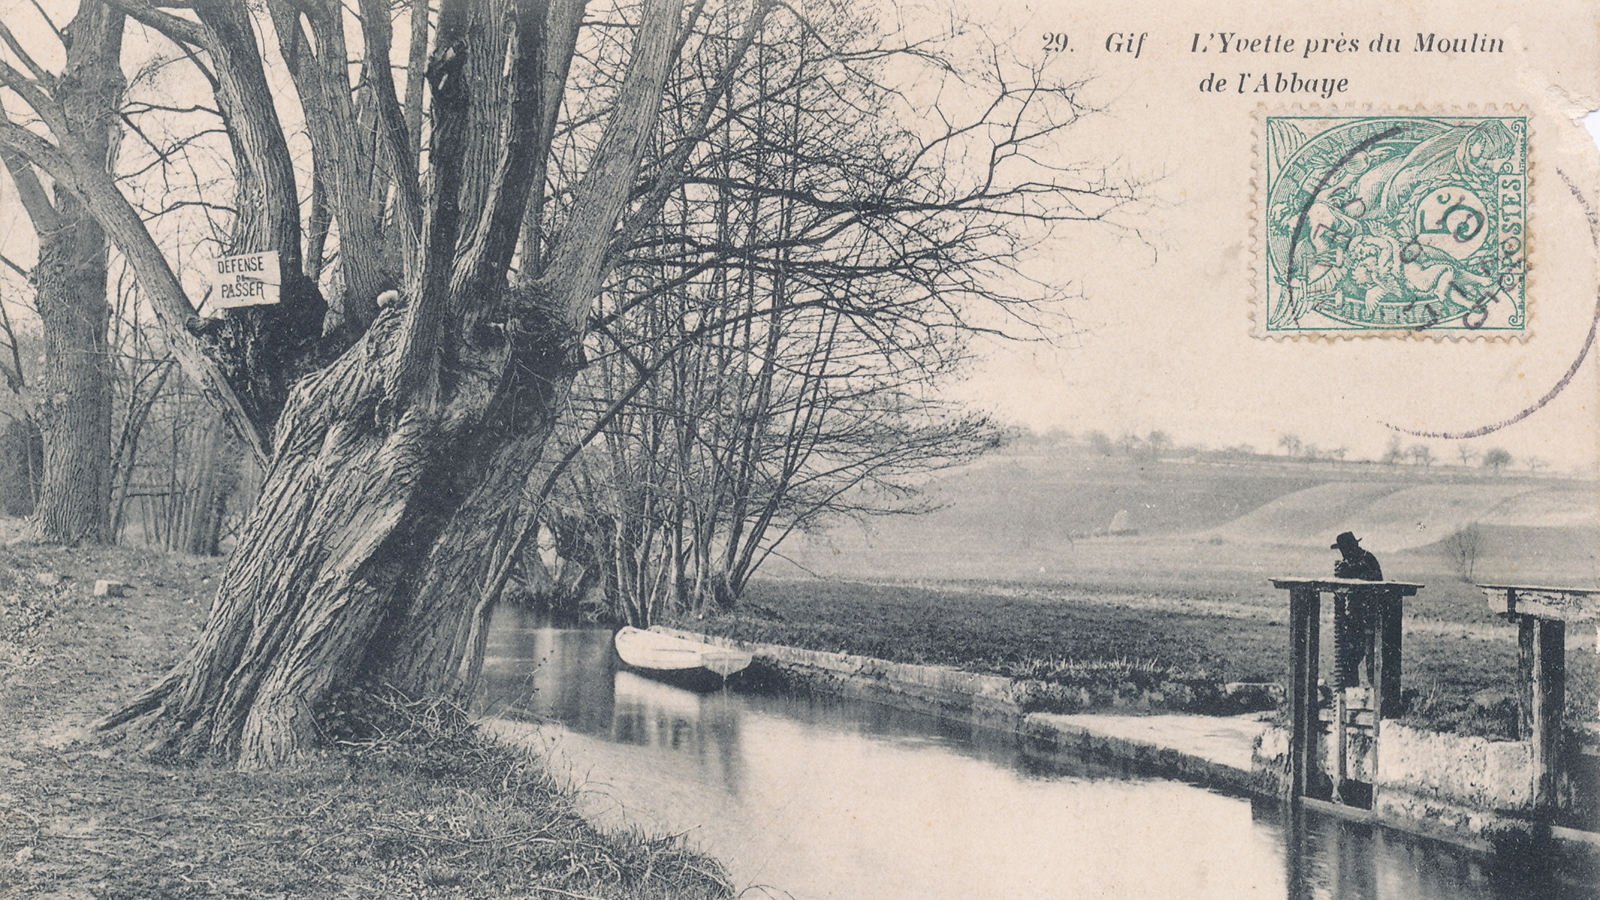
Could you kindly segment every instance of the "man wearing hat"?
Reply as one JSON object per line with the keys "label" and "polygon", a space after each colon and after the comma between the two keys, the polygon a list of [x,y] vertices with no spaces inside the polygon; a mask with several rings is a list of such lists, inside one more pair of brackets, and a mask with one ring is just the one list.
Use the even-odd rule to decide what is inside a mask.
{"label": "man wearing hat", "polygon": [[[1366,635],[1373,612],[1366,592],[1341,590],[1336,592],[1334,616],[1335,688],[1359,686],[1361,662],[1367,651]],[[1335,577],[1373,581],[1383,581],[1380,564],[1371,552],[1361,548],[1354,534],[1348,531],[1340,534],[1329,548],[1341,551],[1342,558],[1334,563]]]}
{"label": "man wearing hat", "polygon": [[1381,568],[1375,556],[1370,552],[1361,548],[1358,540],[1352,532],[1347,531],[1338,535],[1334,544],[1330,545],[1330,549],[1340,550],[1343,558],[1335,563],[1334,572],[1336,577],[1373,581],[1383,581]]}

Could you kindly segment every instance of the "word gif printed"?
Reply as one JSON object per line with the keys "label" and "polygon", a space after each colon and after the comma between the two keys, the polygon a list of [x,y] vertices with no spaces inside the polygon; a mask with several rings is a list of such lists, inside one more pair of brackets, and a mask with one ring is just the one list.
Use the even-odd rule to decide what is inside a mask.
{"label": "word gif printed", "polygon": [[[1421,53],[1447,60],[1479,54],[1505,54],[1506,40],[1489,34],[1443,35],[1433,32],[1417,32],[1412,36],[1396,36],[1381,32],[1371,37],[1352,37],[1345,34],[1295,37],[1282,34],[1249,35],[1221,31],[1192,33],[1187,50],[1190,55],[1210,54],[1219,57],[1256,57],[1264,59],[1349,60],[1352,54],[1380,54]],[[1327,99],[1350,90],[1350,79],[1339,75],[1305,74],[1296,71],[1250,72],[1231,73],[1208,72],[1197,85],[1201,93],[1276,94],[1307,95]],[[1112,32],[1093,45],[1095,53],[1103,52],[1137,60],[1142,58],[1148,41],[1153,52],[1159,46],[1149,32]],[[1043,51],[1047,54],[1075,53],[1079,45],[1068,31],[1051,31],[1042,34]]]}

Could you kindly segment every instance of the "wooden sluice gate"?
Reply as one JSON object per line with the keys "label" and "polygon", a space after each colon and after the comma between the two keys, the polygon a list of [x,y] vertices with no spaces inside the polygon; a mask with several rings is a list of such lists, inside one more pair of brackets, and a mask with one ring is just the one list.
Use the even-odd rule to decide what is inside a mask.
{"label": "wooden sluice gate", "polygon": [[[1491,609],[1517,626],[1519,734],[1511,741],[1454,735],[1396,721],[1404,714],[1401,691],[1404,600],[1420,592],[1422,584],[1395,581],[1288,577],[1271,579],[1272,585],[1289,593],[1290,669],[1287,742],[1280,795],[1290,804],[1492,847],[1558,839],[1566,845],[1600,848],[1600,756],[1593,739],[1574,738],[1565,726],[1568,624],[1600,625],[1600,589],[1483,584]],[[1323,594],[1332,595],[1332,661],[1323,672]],[[1386,719],[1390,748],[1382,765]]]}
{"label": "wooden sluice gate", "polygon": [[[1270,579],[1274,587],[1290,592],[1290,681],[1288,692],[1290,744],[1284,794],[1290,800],[1309,798],[1365,809],[1372,807],[1383,716],[1397,714],[1401,694],[1403,601],[1423,588],[1423,584],[1324,577]],[[1334,658],[1331,702],[1324,708],[1319,672],[1321,649],[1321,598],[1325,592],[1334,595]],[[1329,738],[1326,773],[1321,760],[1324,731]]]}
{"label": "wooden sluice gate", "polygon": [[1537,817],[1550,818],[1559,808],[1568,766],[1564,714],[1566,695],[1566,625],[1584,623],[1600,626],[1600,589],[1588,589],[1480,584],[1492,610],[1518,625],[1519,668],[1518,695],[1520,739],[1531,742],[1533,773],[1533,808]]}

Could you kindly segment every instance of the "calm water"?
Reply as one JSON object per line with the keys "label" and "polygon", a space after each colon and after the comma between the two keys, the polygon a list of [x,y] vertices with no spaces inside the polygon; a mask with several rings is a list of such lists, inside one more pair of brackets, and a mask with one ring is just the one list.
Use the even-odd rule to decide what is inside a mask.
{"label": "calm water", "polygon": [[1594,889],[1534,883],[1529,876],[1499,872],[1467,855],[1394,832],[1314,816],[1289,829],[1275,804],[1263,804],[1048,753],[1016,737],[870,704],[719,693],[701,696],[615,670],[608,632],[540,628],[509,607],[496,615],[486,664],[492,708],[508,720],[545,723],[527,729],[528,739],[550,746],[556,765],[584,786],[585,812],[602,819],[685,836],[727,864],[739,886],[761,886],[745,896],[812,898],[1134,898],[1471,900],[1475,898],[1594,897]]}

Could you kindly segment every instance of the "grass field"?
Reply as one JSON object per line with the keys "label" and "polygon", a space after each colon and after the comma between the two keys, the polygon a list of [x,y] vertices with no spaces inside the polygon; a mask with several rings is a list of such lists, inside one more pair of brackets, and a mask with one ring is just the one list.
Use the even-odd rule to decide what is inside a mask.
{"label": "grass field", "polygon": [[[1512,727],[1516,628],[1493,615],[1477,583],[1529,583],[1592,587],[1600,570],[1600,509],[1595,482],[1571,478],[1494,475],[1474,469],[1269,461],[1217,464],[1192,461],[1156,462],[1036,451],[1001,455],[938,480],[929,495],[945,507],[925,515],[840,524],[802,536],[750,589],[736,614],[682,624],[733,636],[1004,674],[1046,660],[1137,661],[1232,682],[1287,679],[1287,596],[1269,584],[1272,577],[1330,574],[1337,555],[1327,547],[1337,533],[1353,529],[1380,558],[1387,577],[1426,585],[1407,605],[1403,683],[1416,694],[1418,714],[1438,727],[1503,737]],[[1569,634],[1569,715],[1580,722],[1596,720],[1600,688],[1594,633]],[[1452,551],[1452,536],[1470,526],[1476,536],[1469,555]],[[1121,511],[1137,533],[1106,535],[1106,525]]]}
{"label": "grass field", "polygon": [[[1191,677],[1205,676],[1220,681],[1287,681],[1288,655],[1286,617],[1273,608],[1208,608],[1204,601],[1095,596],[1055,590],[964,586],[936,587],[878,583],[765,581],[752,585],[739,612],[723,616],[674,622],[682,627],[748,640],[1009,675],[1033,671],[1041,661],[1122,661],[1171,669]],[[1404,640],[1404,686],[1416,693],[1419,724],[1493,737],[1514,737],[1515,718],[1508,718],[1516,663],[1515,629],[1501,622],[1491,629],[1437,621],[1411,623]],[[1568,716],[1573,721],[1595,721],[1600,692],[1600,668],[1589,636],[1569,648]],[[1331,664],[1324,646],[1323,672]]]}

